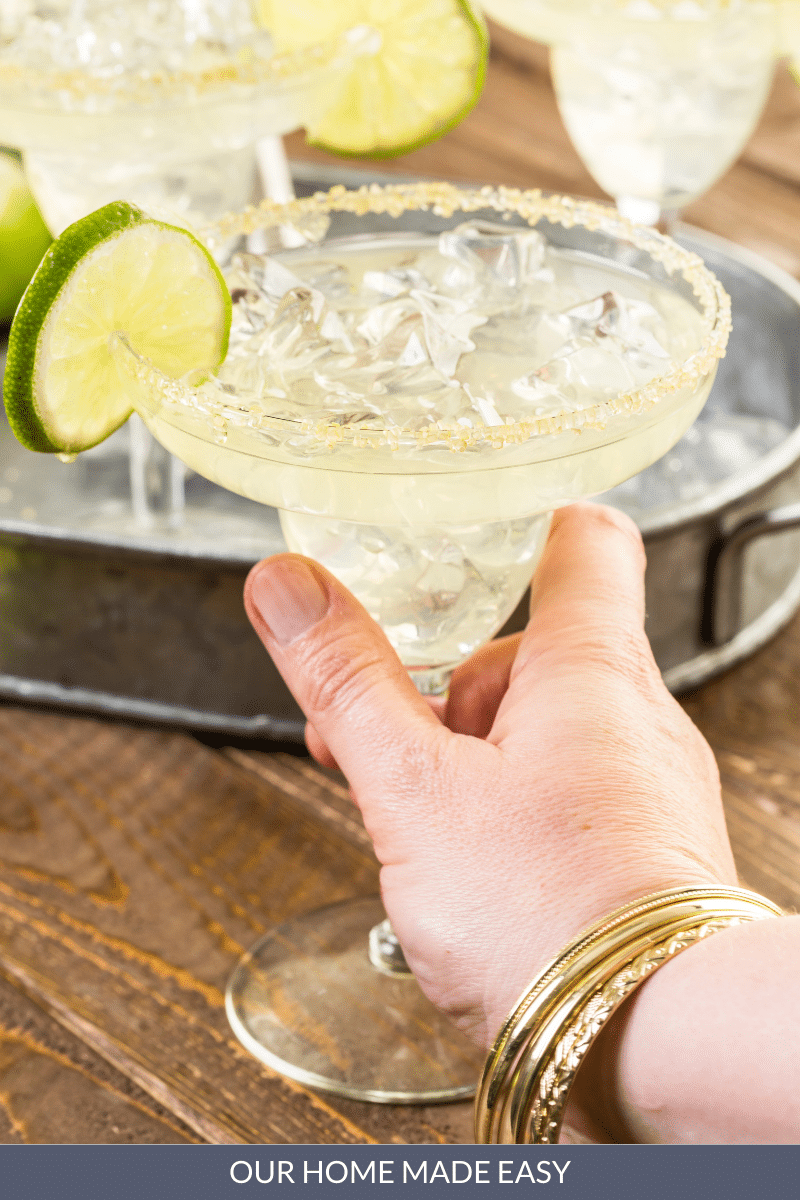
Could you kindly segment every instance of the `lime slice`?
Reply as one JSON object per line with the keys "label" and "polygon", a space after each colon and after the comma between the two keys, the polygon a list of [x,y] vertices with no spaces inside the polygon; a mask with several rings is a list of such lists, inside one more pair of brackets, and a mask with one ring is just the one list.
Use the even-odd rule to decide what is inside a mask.
{"label": "lime slice", "polygon": [[19,163],[15,158],[0,149],[0,326],[11,320],[24,290],[52,239],[36,206]]}
{"label": "lime slice", "polygon": [[356,157],[389,157],[410,151],[441,136],[459,122],[476,103],[484,82],[489,44],[483,20],[468,0],[321,0],[294,0],[290,3],[260,0],[262,17],[280,50],[295,50],[313,40],[331,39],[359,26],[375,30],[375,52],[358,55],[337,102],[308,133],[311,144],[340,155]]}
{"label": "lime slice", "polygon": [[124,333],[133,348],[169,376],[177,379],[190,371],[212,371],[226,355],[231,316],[230,294],[212,256],[189,232],[150,218],[133,205],[114,201],[67,228],[48,250],[22,298],[10,332],[4,391],[6,410],[15,436],[30,450],[73,454],[99,443],[123,423],[133,410],[123,378],[119,375],[108,343],[115,332]]}

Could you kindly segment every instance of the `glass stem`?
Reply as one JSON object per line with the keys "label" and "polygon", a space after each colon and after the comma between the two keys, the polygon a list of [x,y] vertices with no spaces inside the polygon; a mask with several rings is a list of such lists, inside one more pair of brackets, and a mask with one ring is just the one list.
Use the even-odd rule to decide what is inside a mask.
{"label": "glass stem", "polygon": [[[262,138],[256,143],[255,152],[258,172],[264,196],[278,203],[287,203],[295,198],[294,186],[282,138],[276,135]],[[305,238],[296,230],[287,225],[275,229],[273,239],[277,244],[272,246],[264,230],[248,236],[248,248],[256,253],[268,253],[283,248],[291,248],[305,244]]]}
{"label": "glass stem", "polygon": [[144,527],[151,527],[159,520],[165,520],[170,527],[177,527],[181,524],[185,505],[185,465],[161,447],[136,413],[130,417],[129,473],[132,505],[135,522]]}
{"label": "glass stem", "polygon": [[369,935],[369,957],[372,964],[377,970],[385,974],[400,976],[408,976],[412,974],[407,963],[401,946],[388,917],[371,928]]}
{"label": "glass stem", "polygon": [[414,667],[408,668],[410,677],[416,688],[421,695],[428,697],[439,697],[446,699],[448,694],[454,667],[445,666],[432,668]]}
{"label": "glass stem", "polygon": [[631,196],[617,196],[615,199],[617,208],[621,215],[635,224],[658,226],[663,214],[660,202],[651,199]]}
{"label": "glass stem", "polygon": [[256,160],[264,195],[277,203],[287,203],[295,198],[294,186],[282,139],[278,136],[266,136],[258,141],[255,148]]}
{"label": "glass stem", "polygon": [[621,215],[637,224],[651,225],[660,232],[668,236],[672,236],[674,228],[680,214],[680,210],[676,208],[665,208],[658,201],[627,196],[617,196],[616,201],[617,208]]}

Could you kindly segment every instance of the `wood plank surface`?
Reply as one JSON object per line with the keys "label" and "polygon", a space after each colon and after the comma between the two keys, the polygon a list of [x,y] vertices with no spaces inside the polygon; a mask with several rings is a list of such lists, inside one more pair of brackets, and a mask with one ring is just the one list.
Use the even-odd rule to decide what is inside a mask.
{"label": "wood plank surface", "polygon": [[[352,818],[338,829],[328,816],[316,821],[308,801],[296,799],[307,768],[281,768],[287,782],[279,791],[280,774],[248,769],[186,736],[7,708],[0,710],[0,970],[26,994],[202,1138],[213,1142],[290,1142],[447,1141],[469,1139],[469,1107],[391,1108],[331,1100],[279,1077],[254,1060],[232,1035],[223,1008],[225,982],[242,952],[267,929],[294,914],[377,889],[377,867],[370,848]],[[333,813],[343,800],[333,787],[326,808]],[[316,794],[323,795],[326,776],[320,771]]]}
{"label": "wood plank surface", "polygon": [[707,738],[716,756],[721,775],[728,827],[740,874],[747,885],[761,891],[790,911],[800,911],[800,616],[796,616],[786,629],[743,664],[683,700],[685,708]]}
{"label": "wood plank surface", "polygon": [[85,1042],[68,1031],[0,975],[0,1143],[43,1144],[63,1142],[137,1144],[190,1143],[200,1140],[191,1130],[95,1052]]}

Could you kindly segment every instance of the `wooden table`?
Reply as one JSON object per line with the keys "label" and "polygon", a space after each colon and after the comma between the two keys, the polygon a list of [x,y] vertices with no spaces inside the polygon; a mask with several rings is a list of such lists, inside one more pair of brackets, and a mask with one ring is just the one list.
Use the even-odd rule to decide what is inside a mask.
{"label": "wooden table", "polygon": [[[386,1108],[322,1097],[272,1074],[244,1052],[229,1030],[223,1009],[224,982],[243,948],[277,920],[331,901],[376,891],[377,869],[368,840],[341,783],[302,757],[229,748],[213,749],[185,735],[7,707],[0,709],[0,1142],[462,1142],[471,1140],[470,1107]],[[719,757],[731,835],[743,881],[792,909],[800,904],[800,617],[752,659],[683,701]],[[600,194],[570,146],[555,107],[543,50],[496,28],[485,96],[467,120],[441,142],[378,168],[410,173]],[[689,220],[759,251],[800,276],[800,91],[781,69],[764,119],[740,161],[687,215]],[[294,156],[329,162],[293,136],[288,145]]]}

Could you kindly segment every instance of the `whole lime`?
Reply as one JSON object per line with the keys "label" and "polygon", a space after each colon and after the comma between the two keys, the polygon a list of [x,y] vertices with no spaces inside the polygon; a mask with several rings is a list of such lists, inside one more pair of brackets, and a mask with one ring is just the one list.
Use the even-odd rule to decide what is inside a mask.
{"label": "whole lime", "polygon": [[0,150],[0,325],[10,322],[26,287],[52,239],[35,203],[22,170],[15,158]]}

